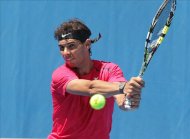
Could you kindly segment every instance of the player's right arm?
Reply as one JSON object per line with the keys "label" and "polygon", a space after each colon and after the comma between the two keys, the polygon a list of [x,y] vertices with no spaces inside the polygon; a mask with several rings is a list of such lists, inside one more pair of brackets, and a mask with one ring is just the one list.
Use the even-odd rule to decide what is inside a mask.
{"label": "player's right arm", "polygon": [[119,83],[113,83],[100,80],[91,80],[79,79],[75,79],[71,81],[67,84],[66,88],[66,92],[73,94],[86,96],[90,96],[94,94],[101,94],[105,96],[105,97],[109,97],[117,94],[122,94],[119,91]]}
{"label": "player's right arm", "polygon": [[120,92],[119,84],[121,83],[117,82],[108,82],[100,80],[92,80],[76,79],[72,80],[67,84],[66,88],[66,92],[73,94],[81,95],[86,96],[90,96],[98,93],[103,95],[106,97],[108,97],[121,94],[124,93],[128,95],[133,94],[140,94],[141,92],[141,90],[144,85],[143,81],[138,78],[140,77],[132,77],[130,81],[126,82],[126,84],[123,90],[123,92]]}

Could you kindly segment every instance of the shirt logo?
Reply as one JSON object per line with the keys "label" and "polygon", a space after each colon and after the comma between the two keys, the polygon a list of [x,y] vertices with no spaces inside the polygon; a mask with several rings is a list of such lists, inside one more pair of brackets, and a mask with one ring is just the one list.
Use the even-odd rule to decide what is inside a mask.
{"label": "shirt logo", "polygon": [[98,80],[98,77],[94,77],[94,80]]}

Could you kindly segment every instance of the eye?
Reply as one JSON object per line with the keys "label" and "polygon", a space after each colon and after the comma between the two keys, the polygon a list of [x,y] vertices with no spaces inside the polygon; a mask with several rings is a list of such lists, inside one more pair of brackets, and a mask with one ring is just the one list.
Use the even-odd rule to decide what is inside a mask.
{"label": "eye", "polygon": [[64,51],[65,47],[66,46],[59,45],[60,51]]}
{"label": "eye", "polygon": [[67,47],[69,47],[67,48],[71,50],[76,48],[76,44],[72,43],[70,45],[69,43]]}
{"label": "eye", "polygon": [[70,43],[63,45],[59,45],[60,51],[65,51],[65,47],[67,50],[72,50],[77,48],[78,45],[75,43]]}

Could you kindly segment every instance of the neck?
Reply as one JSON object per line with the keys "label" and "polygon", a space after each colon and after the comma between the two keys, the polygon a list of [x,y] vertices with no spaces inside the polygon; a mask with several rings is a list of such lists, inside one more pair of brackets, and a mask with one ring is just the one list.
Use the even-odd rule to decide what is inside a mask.
{"label": "neck", "polygon": [[77,73],[80,75],[84,75],[89,73],[93,67],[93,61],[91,60],[89,60],[87,61],[79,66],[79,67],[76,68]]}

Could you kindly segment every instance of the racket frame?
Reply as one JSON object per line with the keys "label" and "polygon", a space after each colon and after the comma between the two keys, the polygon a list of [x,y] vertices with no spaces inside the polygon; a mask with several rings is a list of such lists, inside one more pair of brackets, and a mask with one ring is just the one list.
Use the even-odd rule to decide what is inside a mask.
{"label": "racket frame", "polygon": [[[155,16],[152,21],[149,31],[147,34],[146,40],[145,43],[144,57],[142,65],[138,76],[142,78],[152,58],[154,54],[159,46],[163,41],[164,38],[168,31],[171,24],[171,22],[173,18],[175,9],[176,9],[176,0],[164,0],[160,7],[159,8]],[[170,1],[172,1],[171,9],[167,19],[165,25],[162,30],[161,33],[156,41],[157,42],[153,45],[155,46],[150,46],[151,45],[150,41],[151,41],[152,34],[157,23],[161,14],[168,3]],[[150,51],[149,53],[148,46],[152,47],[154,49],[151,52]]]}

